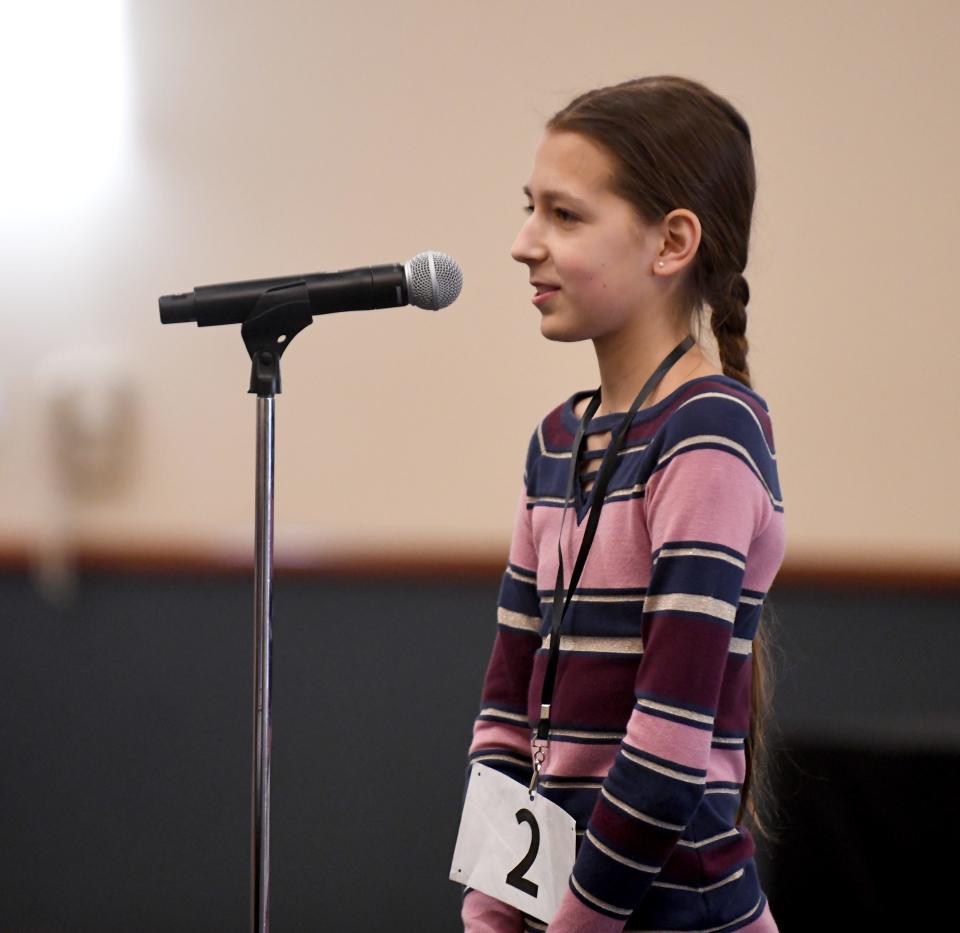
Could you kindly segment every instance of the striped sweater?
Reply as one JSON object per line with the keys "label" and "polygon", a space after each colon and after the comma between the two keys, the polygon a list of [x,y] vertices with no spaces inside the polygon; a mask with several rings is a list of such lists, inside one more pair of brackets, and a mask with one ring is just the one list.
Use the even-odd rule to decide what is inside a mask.
{"label": "striped sweater", "polygon": [[[541,792],[573,816],[577,825],[577,859],[550,933],[670,930],[766,933],[777,929],[757,877],[752,834],[735,822],[745,770],[744,740],[750,726],[751,649],[765,598],[784,556],[785,532],[771,421],[765,400],[729,376],[710,375],[688,381],[658,403],[635,414],[609,485],[592,548],[563,624],[548,752],[540,784]],[[530,732],[537,719],[548,650],[559,531],[572,447],[578,423],[574,408],[591,390],[576,393],[544,418],[531,436],[508,561],[499,592],[497,628],[469,751],[469,763],[482,762],[526,784],[531,776]],[[545,930],[546,925],[478,891],[464,889],[463,918],[467,933]],[[578,474],[562,540],[565,586],[569,581],[593,498]],[[615,432],[623,414],[594,417],[586,433]],[[601,458],[602,451],[583,452],[584,459]]]}

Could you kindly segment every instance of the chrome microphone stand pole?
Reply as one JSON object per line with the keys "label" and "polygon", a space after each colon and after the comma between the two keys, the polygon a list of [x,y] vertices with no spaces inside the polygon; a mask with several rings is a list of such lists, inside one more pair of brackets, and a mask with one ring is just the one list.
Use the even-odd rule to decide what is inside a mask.
{"label": "chrome microphone stand pole", "polygon": [[269,930],[271,697],[272,581],[274,490],[274,431],[275,397],[257,398],[256,505],[254,598],[255,610],[253,649],[253,756],[251,780],[251,933]]}
{"label": "chrome microphone stand pole", "polygon": [[275,409],[275,395],[280,393],[280,356],[298,332],[313,322],[306,286],[300,283],[267,291],[240,329],[253,365],[249,392],[257,394],[257,419],[253,669],[253,720],[251,786],[250,887],[250,933],[268,933],[270,901],[270,769],[272,732],[271,711],[272,576],[273,570]]}

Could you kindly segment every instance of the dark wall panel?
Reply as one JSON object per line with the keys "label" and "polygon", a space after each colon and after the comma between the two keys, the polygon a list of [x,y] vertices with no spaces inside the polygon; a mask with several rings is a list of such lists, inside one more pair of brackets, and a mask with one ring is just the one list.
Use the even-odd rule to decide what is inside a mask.
{"label": "dark wall panel", "polygon": [[[237,931],[247,929],[251,715],[252,585],[241,577],[86,576],[75,605],[63,610],[41,604],[23,575],[0,575],[0,834],[0,931],[59,933],[130,931]],[[274,585],[272,902],[274,932],[396,930],[445,933],[458,928],[459,888],[446,878],[457,829],[467,745],[494,630],[498,580],[475,584],[346,582],[280,577]],[[780,674],[775,706],[784,744],[803,736],[805,749],[843,746],[849,758],[816,765],[846,794],[862,773],[886,780],[878,767],[864,771],[843,736],[859,735],[863,749],[938,750],[952,763],[960,717],[960,680],[950,674],[960,647],[956,597],[775,591]],[[795,753],[782,761],[786,849],[770,848],[759,862],[783,931],[810,929],[791,917],[793,867],[806,845],[791,816],[810,826],[804,807],[819,799]],[[870,841],[839,819],[864,817],[825,793],[835,831]]]}

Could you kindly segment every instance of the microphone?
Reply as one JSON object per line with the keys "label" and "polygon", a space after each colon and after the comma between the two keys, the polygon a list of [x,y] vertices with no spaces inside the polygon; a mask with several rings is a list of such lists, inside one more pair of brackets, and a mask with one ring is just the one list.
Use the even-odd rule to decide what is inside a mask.
{"label": "microphone", "polygon": [[456,301],[462,287],[462,272],[456,261],[442,252],[428,251],[418,254],[403,264],[390,264],[358,268],[336,272],[261,279],[198,287],[187,293],[161,296],[159,300],[161,323],[166,324],[196,322],[199,327],[244,323],[264,294],[293,286],[306,287],[311,313],[315,315],[354,310],[367,310],[412,305],[429,310],[439,310]]}

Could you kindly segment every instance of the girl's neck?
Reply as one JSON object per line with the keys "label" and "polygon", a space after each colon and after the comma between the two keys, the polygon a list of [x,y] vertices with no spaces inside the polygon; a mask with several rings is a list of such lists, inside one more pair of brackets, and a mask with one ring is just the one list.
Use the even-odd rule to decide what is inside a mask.
{"label": "girl's neck", "polygon": [[[638,320],[637,325],[629,332],[620,332],[593,339],[600,375],[602,400],[596,415],[601,415],[627,411],[646,382],[665,357],[687,336],[687,331],[648,323]],[[652,406],[691,378],[722,373],[704,354],[697,343],[670,367],[650,395],[641,406],[641,410]]]}

